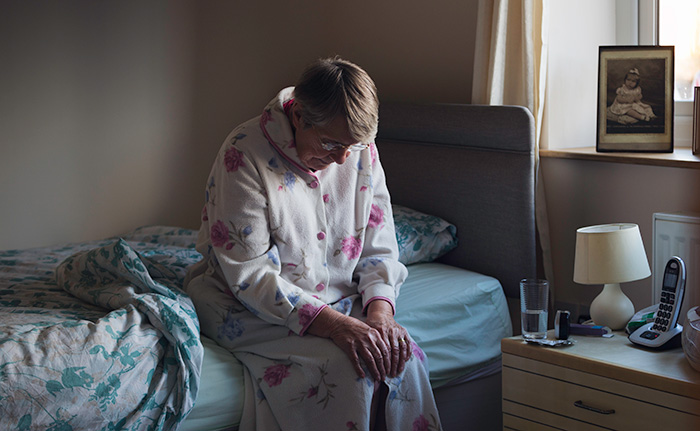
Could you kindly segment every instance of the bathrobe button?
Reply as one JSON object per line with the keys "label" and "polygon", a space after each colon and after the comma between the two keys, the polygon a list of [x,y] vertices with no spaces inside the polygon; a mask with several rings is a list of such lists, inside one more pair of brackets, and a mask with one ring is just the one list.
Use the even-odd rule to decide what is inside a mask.
{"label": "bathrobe button", "polygon": [[310,183],[309,182],[309,187],[311,187],[313,189],[317,188],[319,185],[318,181],[316,180],[315,180]]}
{"label": "bathrobe button", "polygon": [[316,290],[320,292],[321,291],[325,289],[325,285],[324,283],[320,283],[316,285]]}
{"label": "bathrobe button", "polygon": [[322,231],[317,234],[317,236],[318,240],[322,240],[325,239],[326,235],[323,231]]}

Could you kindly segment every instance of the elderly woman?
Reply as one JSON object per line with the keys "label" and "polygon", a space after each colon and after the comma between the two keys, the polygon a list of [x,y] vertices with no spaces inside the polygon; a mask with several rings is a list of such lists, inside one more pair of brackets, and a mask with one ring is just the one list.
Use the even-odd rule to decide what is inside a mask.
{"label": "elderly woman", "polygon": [[364,70],[340,58],[322,59],[308,67],[295,87],[283,89],[264,109],[261,115],[237,127],[226,139],[217,156],[206,187],[206,198],[197,248],[205,257],[190,270],[186,288],[196,305],[202,332],[232,352],[245,367],[246,396],[240,430],[298,430],[441,429],[429,381],[425,356],[393,318],[398,291],[408,272],[399,261],[389,194],[374,139],[378,122],[378,100],[374,83]]}

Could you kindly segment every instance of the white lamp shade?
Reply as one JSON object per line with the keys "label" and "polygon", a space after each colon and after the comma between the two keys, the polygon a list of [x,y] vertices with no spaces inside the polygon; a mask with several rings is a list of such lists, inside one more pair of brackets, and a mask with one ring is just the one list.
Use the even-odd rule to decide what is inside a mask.
{"label": "white lamp shade", "polygon": [[619,223],[585,227],[577,230],[574,275],[574,281],[583,284],[598,284],[621,283],[642,279],[651,275],[650,269],[638,225],[626,223]]}

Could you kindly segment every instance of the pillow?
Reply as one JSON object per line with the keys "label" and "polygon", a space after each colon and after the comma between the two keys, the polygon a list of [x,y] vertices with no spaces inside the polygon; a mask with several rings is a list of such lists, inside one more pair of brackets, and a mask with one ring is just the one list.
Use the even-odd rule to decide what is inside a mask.
{"label": "pillow", "polygon": [[399,261],[406,265],[422,262],[430,262],[445,254],[457,246],[456,227],[439,217],[422,213],[412,209],[397,205],[392,206],[399,251]]}

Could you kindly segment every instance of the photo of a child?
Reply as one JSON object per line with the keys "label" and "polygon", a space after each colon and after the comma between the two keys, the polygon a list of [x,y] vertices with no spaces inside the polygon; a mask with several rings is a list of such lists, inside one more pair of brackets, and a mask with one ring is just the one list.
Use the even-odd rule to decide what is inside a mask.
{"label": "photo of a child", "polygon": [[612,103],[607,109],[607,118],[622,124],[633,124],[642,121],[648,122],[656,117],[651,106],[642,102],[642,89],[640,85],[641,77],[637,68],[633,68],[628,71],[624,78],[624,82],[616,91],[616,96]]}
{"label": "photo of a child", "polygon": [[653,59],[608,60],[607,81],[607,91],[604,115],[607,121],[607,133],[618,134],[645,133],[664,133],[664,87],[663,60]]}

